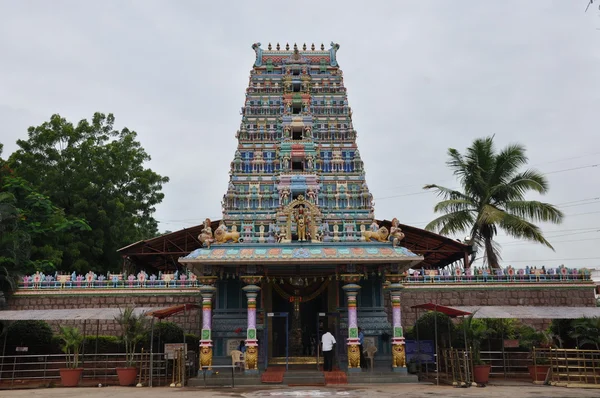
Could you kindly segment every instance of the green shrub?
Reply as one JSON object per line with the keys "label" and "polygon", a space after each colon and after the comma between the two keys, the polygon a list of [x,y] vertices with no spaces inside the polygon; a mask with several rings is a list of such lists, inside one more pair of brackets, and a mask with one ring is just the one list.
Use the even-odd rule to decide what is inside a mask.
{"label": "green shrub", "polygon": [[97,354],[120,353],[124,353],[124,346],[119,341],[118,336],[102,335],[97,336],[87,336],[85,339],[85,352],[89,354],[96,353],[96,343],[97,345]]}
{"label": "green shrub", "polygon": [[[164,352],[164,344],[181,343],[184,338],[184,333],[181,327],[173,322],[159,322],[154,324],[153,346],[155,353]],[[148,347],[150,342],[151,330],[149,330],[145,339],[144,340],[144,346]]]}
{"label": "green shrub", "polygon": [[53,332],[50,326],[44,321],[29,320],[27,321],[17,321],[9,325],[5,332],[7,333],[6,338],[6,355],[14,355],[16,347],[28,347],[28,354],[48,354],[56,352],[60,352],[58,344],[53,338]]}

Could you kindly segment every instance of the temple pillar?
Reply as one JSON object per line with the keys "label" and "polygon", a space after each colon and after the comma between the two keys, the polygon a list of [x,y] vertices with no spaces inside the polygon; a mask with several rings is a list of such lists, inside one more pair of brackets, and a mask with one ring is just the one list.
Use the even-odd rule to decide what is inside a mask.
{"label": "temple pillar", "polygon": [[216,287],[209,285],[201,285],[200,290],[202,298],[202,324],[200,344],[200,364],[199,375],[202,371],[202,367],[208,367],[208,373],[212,373],[212,358],[213,354],[212,347],[212,336],[211,332],[212,318],[212,300]]}
{"label": "temple pillar", "polygon": [[347,299],[348,317],[348,338],[347,342],[348,350],[348,372],[359,372],[362,370],[360,366],[360,344],[358,336],[357,305],[357,295],[361,287],[357,283],[360,279],[360,275],[356,274],[346,274],[341,276],[341,280],[348,283],[341,287],[345,291]]}
{"label": "temple pillar", "polygon": [[400,283],[394,282],[388,285],[388,289],[390,293],[392,306],[392,327],[393,331],[392,338],[392,370],[395,372],[407,373],[405,350],[405,343],[403,335],[403,330],[401,322],[401,304],[400,297],[403,287]]}
{"label": "temple pillar", "polygon": [[256,321],[256,304],[258,293],[261,288],[255,284],[259,284],[262,278],[261,276],[241,276],[242,281],[249,284],[241,289],[247,294],[247,329],[245,345],[246,346],[245,361],[245,374],[258,374],[258,345]]}

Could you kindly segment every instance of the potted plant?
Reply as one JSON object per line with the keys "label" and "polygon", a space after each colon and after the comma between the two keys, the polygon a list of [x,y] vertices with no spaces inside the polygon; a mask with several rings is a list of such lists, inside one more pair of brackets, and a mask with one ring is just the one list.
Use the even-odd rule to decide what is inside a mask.
{"label": "potted plant", "polygon": [[[534,383],[545,382],[550,366],[547,356],[548,351],[546,349],[552,347],[553,337],[550,331],[546,331],[538,332],[530,326],[523,326],[521,329],[521,346],[528,349],[530,352],[530,357],[532,360],[532,364],[527,366],[529,373]],[[542,347],[542,349],[536,349],[536,347]]]}
{"label": "potted plant", "polygon": [[466,340],[472,352],[473,370],[473,379],[478,384],[487,384],[489,381],[489,376],[491,369],[491,365],[482,361],[480,356],[481,342],[487,337],[488,329],[487,325],[482,320],[474,318],[476,311],[463,320],[463,326]]}
{"label": "potted plant", "polygon": [[146,337],[147,331],[147,321],[143,314],[135,314],[133,307],[128,307],[120,311],[119,315],[115,318],[121,329],[121,334],[119,338],[120,342],[124,344],[126,357],[125,363],[125,367],[119,367],[116,369],[121,387],[135,384],[138,369],[137,368],[135,358],[136,346],[140,341]]}
{"label": "potted plant", "polygon": [[77,328],[68,326],[59,326],[59,337],[61,344],[61,348],[65,354],[65,362],[66,368],[59,368],[62,386],[68,387],[77,386],[79,383],[83,369],[79,367],[79,355],[83,343],[84,337]]}

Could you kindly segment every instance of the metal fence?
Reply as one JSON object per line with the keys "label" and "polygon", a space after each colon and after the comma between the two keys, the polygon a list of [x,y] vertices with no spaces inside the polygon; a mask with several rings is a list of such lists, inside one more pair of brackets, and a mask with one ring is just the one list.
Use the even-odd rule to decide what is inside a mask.
{"label": "metal fence", "polygon": [[[0,388],[12,388],[25,385],[33,385],[46,386],[60,383],[60,369],[65,367],[65,355],[13,355],[0,357]],[[118,383],[116,368],[126,366],[125,354],[82,354],[80,358],[80,367],[84,369],[82,376],[81,385],[114,385]],[[152,373],[152,386],[169,385],[173,376],[174,368],[173,359],[162,353],[153,353],[151,364],[150,353],[137,353],[134,358],[137,364],[139,381],[144,385],[150,385],[150,369]],[[197,367],[195,353],[186,359],[186,379],[196,375]]]}

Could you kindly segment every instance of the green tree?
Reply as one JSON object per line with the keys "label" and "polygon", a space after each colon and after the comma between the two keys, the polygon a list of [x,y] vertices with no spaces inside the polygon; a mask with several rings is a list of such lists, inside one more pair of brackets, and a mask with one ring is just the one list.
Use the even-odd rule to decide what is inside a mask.
{"label": "green tree", "polygon": [[437,185],[426,185],[424,189],[433,189],[443,200],[435,205],[434,212],[446,213],[430,222],[425,228],[445,235],[468,232],[475,248],[484,247],[484,261],[492,268],[499,268],[500,248],[494,239],[500,229],[512,237],[540,243],[554,250],[541,231],[533,222],[543,222],[562,223],[563,213],[551,204],[533,200],[525,200],[525,194],[532,191],[542,194],[548,193],[548,183],[545,177],[537,171],[530,169],[519,171],[527,162],[525,147],[517,144],[510,145],[496,153],[492,136],[475,140],[463,155],[453,148],[448,149],[449,160],[447,164],[458,178],[463,192]]}
{"label": "green tree", "polygon": [[578,346],[587,345],[585,344],[593,345],[596,350],[600,350],[600,317],[587,318],[586,317],[574,320],[571,324],[572,328],[569,334],[571,338],[576,339]]}
{"label": "green tree", "polygon": [[118,131],[113,128],[114,118],[112,114],[106,115],[97,112],[90,121],[84,119],[74,125],[58,115],[53,115],[49,121],[28,130],[28,139],[17,141],[19,149],[9,157],[9,164],[17,174],[33,184],[34,188],[48,197],[69,216],[84,219],[91,226],[91,231],[80,231],[66,236],[56,244],[56,248],[63,252],[62,271],[84,271],[91,269],[100,272],[120,267],[120,258],[115,250],[129,243],[157,234],[157,222],[153,217],[155,206],[163,200],[162,185],[169,180],[143,166],[151,158],[136,139],[137,133],[126,128]]}

